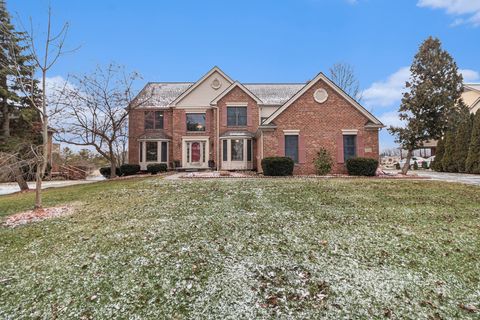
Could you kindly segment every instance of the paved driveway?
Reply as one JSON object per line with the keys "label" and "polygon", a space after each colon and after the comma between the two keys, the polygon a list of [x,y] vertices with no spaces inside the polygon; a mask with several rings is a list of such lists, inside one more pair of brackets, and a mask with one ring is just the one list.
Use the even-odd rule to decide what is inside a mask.
{"label": "paved driveway", "polygon": [[409,171],[412,173],[418,174],[418,176],[422,176],[429,177],[433,180],[462,183],[476,185],[480,185],[480,175],[467,174],[453,173],[447,173],[431,171],[427,170],[427,171],[418,170],[420,171]]}

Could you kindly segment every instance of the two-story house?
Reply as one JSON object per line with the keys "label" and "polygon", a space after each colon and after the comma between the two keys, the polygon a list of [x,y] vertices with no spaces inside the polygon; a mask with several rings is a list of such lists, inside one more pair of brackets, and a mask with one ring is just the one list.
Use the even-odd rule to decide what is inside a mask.
{"label": "two-story house", "polygon": [[322,73],[309,82],[291,84],[241,83],[233,80],[217,67],[215,67],[196,82],[175,83],[171,82],[150,83],[139,93],[139,97],[149,96],[145,104],[129,112],[129,164],[139,164],[144,171],[149,163],[167,163],[171,167],[175,161],[183,169],[203,169],[214,167],[223,170],[261,170],[261,161],[264,157],[277,156],[289,156],[296,162],[294,174],[315,174],[314,160],[319,149],[323,147],[330,151],[335,163],[334,172],[344,172],[344,161],[355,156],[378,158],[379,152],[378,132],[384,125],[356,101],[344,92]]}

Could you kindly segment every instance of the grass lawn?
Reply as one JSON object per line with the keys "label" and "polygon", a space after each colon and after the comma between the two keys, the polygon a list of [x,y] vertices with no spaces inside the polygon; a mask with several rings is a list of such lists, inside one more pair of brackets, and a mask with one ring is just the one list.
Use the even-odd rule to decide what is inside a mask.
{"label": "grass lawn", "polygon": [[[480,187],[428,181],[261,179],[257,180],[167,181],[157,177],[82,185],[45,191],[45,205],[73,203],[77,210],[73,215],[13,228],[0,227],[0,319],[42,318],[47,319],[172,318],[176,319],[215,318],[225,319],[254,318],[478,318],[479,314],[464,309],[480,306]],[[33,194],[0,196],[0,212],[5,215],[28,209],[33,202]]]}

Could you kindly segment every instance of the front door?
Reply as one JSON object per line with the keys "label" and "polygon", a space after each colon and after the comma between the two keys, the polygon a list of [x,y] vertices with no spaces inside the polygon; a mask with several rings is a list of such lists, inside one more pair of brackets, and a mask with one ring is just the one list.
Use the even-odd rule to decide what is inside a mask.
{"label": "front door", "polygon": [[203,168],[208,167],[208,141],[201,140],[197,141],[196,139],[191,141],[185,141],[184,144],[185,151],[184,154],[184,167],[191,168]]}

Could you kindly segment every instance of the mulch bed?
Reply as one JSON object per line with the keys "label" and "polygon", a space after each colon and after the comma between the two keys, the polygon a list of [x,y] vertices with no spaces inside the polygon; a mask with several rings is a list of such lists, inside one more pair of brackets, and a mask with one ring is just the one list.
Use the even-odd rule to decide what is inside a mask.
{"label": "mulch bed", "polygon": [[74,207],[66,205],[68,206],[61,206],[41,209],[35,210],[31,210],[15,214],[7,217],[3,223],[4,226],[10,227],[14,227],[34,222],[36,222],[52,218],[60,217],[72,214],[74,211]]}

